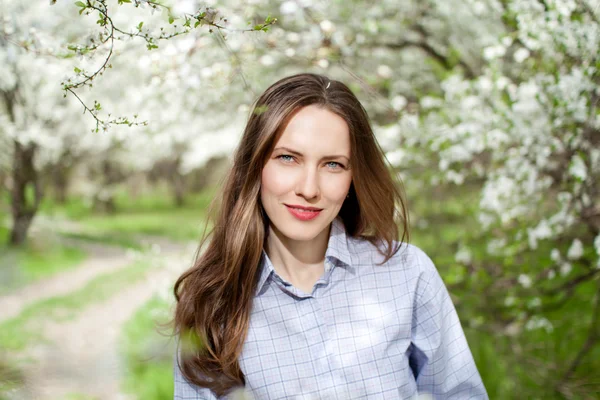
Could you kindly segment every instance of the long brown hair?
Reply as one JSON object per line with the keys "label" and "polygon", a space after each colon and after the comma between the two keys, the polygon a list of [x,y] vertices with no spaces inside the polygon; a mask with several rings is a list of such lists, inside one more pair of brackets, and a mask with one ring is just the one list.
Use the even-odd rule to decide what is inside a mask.
{"label": "long brown hair", "polygon": [[[174,287],[174,292],[177,302],[174,319],[175,334],[195,345],[183,350],[179,366],[186,379],[195,385],[210,388],[218,397],[246,383],[238,361],[248,331],[250,314],[259,274],[260,260],[269,225],[268,219],[260,201],[261,172],[286,124],[296,110],[309,105],[317,105],[342,117],[349,127],[351,146],[352,183],[349,194],[339,213],[349,236],[365,239],[376,245],[386,261],[394,255],[409,236],[406,202],[402,194],[400,182],[394,180],[387,166],[385,157],[374,136],[367,113],[357,98],[345,84],[321,75],[305,73],[283,78],[269,87],[256,101],[233,159],[233,164],[213,205],[218,204],[219,208],[211,220],[213,228],[201,241],[193,266],[179,277]],[[398,243],[399,223],[403,226],[402,238]],[[205,250],[201,251],[208,239]]]}

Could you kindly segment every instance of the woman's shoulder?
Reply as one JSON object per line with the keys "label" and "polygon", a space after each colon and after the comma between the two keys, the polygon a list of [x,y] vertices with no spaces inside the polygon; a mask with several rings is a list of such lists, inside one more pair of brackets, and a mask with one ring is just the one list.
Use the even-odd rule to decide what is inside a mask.
{"label": "woman's shoulder", "polygon": [[[410,243],[393,241],[393,248],[398,250],[384,263],[386,257],[382,255],[375,245],[369,241],[362,239],[349,244],[349,250],[352,254],[352,263],[354,267],[355,277],[361,280],[363,286],[372,286],[379,290],[385,288],[402,288],[402,291],[396,292],[411,296],[417,299],[425,298],[432,293],[437,293],[443,284],[441,277],[434,263],[428,254],[418,246]],[[364,284],[370,281],[369,285]]]}
{"label": "woman's shoulder", "polygon": [[410,243],[394,241],[392,243],[392,248],[396,251],[387,261],[383,262],[386,257],[383,253],[387,252],[388,245],[385,243],[376,244],[364,238],[350,238],[348,245],[348,249],[352,256],[353,264],[360,265],[377,265],[381,264],[382,267],[402,270],[411,273],[420,275],[424,274],[428,275],[437,272],[436,266],[428,254],[418,246]]}

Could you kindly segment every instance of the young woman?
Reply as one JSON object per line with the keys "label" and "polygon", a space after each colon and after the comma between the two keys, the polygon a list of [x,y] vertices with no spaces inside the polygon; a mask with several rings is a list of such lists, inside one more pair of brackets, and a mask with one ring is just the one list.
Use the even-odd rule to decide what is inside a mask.
{"label": "young woman", "polygon": [[[365,109],[345,84],[316,74],[299,74],[277,81],[260,96],[249,119],[224,186],[210,239],[194,264],[175,284],[175,327],[182,345],[175,363],[175,399],[224,399],[239,387],[256,399],[406,399],[424,395],[437,399],[483,399],[487,397],[451,299],[431,259],[418,247],[408,244],[408,216],[404,200],[387,167],[384,156],[374,137]],[[403,237],[398,242],[399,226]]]}

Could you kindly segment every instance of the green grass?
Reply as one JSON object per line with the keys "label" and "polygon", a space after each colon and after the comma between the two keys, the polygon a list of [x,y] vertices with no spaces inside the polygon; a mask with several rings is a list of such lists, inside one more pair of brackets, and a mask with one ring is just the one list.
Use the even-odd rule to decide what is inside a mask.
{"label": "green grass", "polygon": [[40,207],[38,211],[42,214],[63,216],[69,219],[78,219],[83,218],[93,213],[92,203],[85,198],[80,196],[70,196],[64,204],[57,203],[52,197],[47,196],[42,199]]}
{"label": "green grass", "polygon": [[3,357],[2,353],[0,353],[0,400],[7,400],[15,397],[7,397],[8,393],[18,390],[19,388],[23,386],[25,378],[23,372],[15,367],[15,366]]}
{"label": "green grass", "polygon": [[59,232],[60,236],[65,238],[78,240],[84,242],[99,244],[110,246],[116,246],[131,249],[140,250],[144,248],[137,236],[123,232],[106,231],[104,232],[93,232]]}
{"label": "green grass", "polygon": [[[94,396],[78,393],[69,393],[59,400],[99,400],[100,398],[96,396]],[[60,399],[55,399],[58,400]]]}
{"label": "green grass", "polygon": [[205,217],[202,210],[176,209],[175,210],[155,211],[145,211],[133,213],[120,214],[109,216],[101,216],[99,215],[89,216],[80,221],[95,234],[102,236],[108,236],[113,233],[117,233],[121,237],[139,234],[146,235],[153,235],[166,237],[175,240],[188,240],[199,239],[201,235],[203,227],[202,223]]}
{"label": "green grass", "polygon": [[[412,229],[411,242],[422,248],[434,261],[452,295],[478,369],[486,386],[490,398],[507,399],[519,398],[552,400],[564,398],[554,388],[584,343],[591,322],[592,302],[599,283],[591,281],[578,287],[563,306],[554,310],[532,312],[536,316],[545,318],[552,324],[553,330],[520,328],[513,337],[499,330],[504,326],[498,322],[508,315],[499,314],[508,295],[518,296],[521,310],[527,310],[527,302],[536,298],[535,294],[520,294],[521,285],[512,285],[503,290],[489,290],[495,280],[526,273],[535,276],[538,272],[552,264],[549,255],[552,248],[559,248],[564,255],[570,243],[551,241],[539,241],[537,250],[529,250],[517,256],[491,256],[487,251],[487,246],[492,237],[490,233],[482,235],[477,217],[480,189],[477,185],[451,186],[440,186],[428,191],[420,188],[409,193]],[[590,393],[599,387],[598,375],[590,371],[600,371],[600,346],[596,345],[585,356],[573,377],[567,383],[574,394],[568,398],[584,399],[586,390]],[[472,256],[473,272],[455,260],[455,254],[463,244],[468,245]],[[555,287],[566,279],[558,277],[552,282],[542,282],[543,287]],[[483,265],[496,267],[499,275],[495,277],[482,269]],[[556,299],[542,298],[543,304],[551,303]],[[586,389],[585,385],[593,381],[596,386]],[[542,207],[540,213],[546,212]]]}
{"label": "green grass", "polygon": [[175,351],[174,339],[165,336],[165,332],[157,327],[157,322],[162,324],[169,320],[169,304],[156,296],[138,310],[130,320],[125,324],[120,341],[121,354],[125,357],[126,372],[122,385],[124,390],[140,400],[160,400],[172,398],[174,389],[173,376],[173,363]]}
{"label": "green grass", "polygon": [[150,267],[148,261],[139,261],[118,271],[102,275],[93,280],[80,289],[63,296],[55,297],[36,302],[26,307],[19,315],[0,324],[0,348],[7,350],[23,350],[27,345],[36,341],[45,341],[40,321],[51,319],[55,321],[63,321],[73,318],[87,306],[107,299],[129,285],[143,278]]}
{"label": "green grass", "polygon": [[31,240],[21,247],[13,247],[6,245],[9,233],[6,228],[0,226],[0,263],[0,280],[2,284],[0,288],[0,295],[16,289],[23,286],[73,268],[80,264],[86,257],[85,251],[75,247],[63,245],[55,241],[45,241],[41,238]]}
{"label": "green grass", "polygon": [[50,199],[45,200],[40,212],[48,215],[59,216],[79,222],[85,227],[85,232],[78,232],[77,235],[88,236],[92,240],[130,247],[135,246],[138,242],[136,235],[149,235],[162,236],[176,241],[197,240],[201,237],[203,231],[207,208],[215,193],[216,188],[211,188],[201,193],[190,195],[186,198],[186,203],[181,207],[175,207],[172,200],[158,187],[151,192],[132,197],[128,192],[123,190],[119,191],[115,197],[116,213],[95,213],[90,203],[81,198],[71,198],[64,204],[57,204]]}
{"label": "green grass", "polygon": [[[215,195],[217,188],[208,188],[200,193],[189,194],[186,198],[184,205],[181,207],[176,207],[173,201],[162,186],[156,186],[152,190],[133,196],[129,191],[124,188],[119,189],[115,195],[114,200],[116,208],[116,214],[155,212],[169,212],[175,210],[194,210],[205,209]],[[70,196],[64,204],[59,204],[53,199],[49,197],[44,198],[39,211],[44,214],[63,216],[75,220],[81,220],[96,214],[101,215],[110,216],[110,214],[96,213],[93,209],[93,204],[87,199],[80,196]]]}

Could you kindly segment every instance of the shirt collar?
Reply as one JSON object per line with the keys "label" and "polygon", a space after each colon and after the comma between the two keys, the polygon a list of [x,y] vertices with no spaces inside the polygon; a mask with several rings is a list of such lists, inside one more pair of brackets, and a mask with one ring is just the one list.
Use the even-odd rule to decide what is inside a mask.
{"label": "shirt collar", "polygon": [[[348,247],[346,230],[343,222],[340,217],[336,217],[332,222],[325,258],[330,260],[332,264],[336,264],[335,260],[339,261],[347,266],[351,266],[351,255]],[[274,271],[274,268],[265,250],[263,248],[260,264],[260,275],[256,290],[257,295],[262,289],[265,283]],[[325,267],[328,268],[329,263],[325,263]]]}

